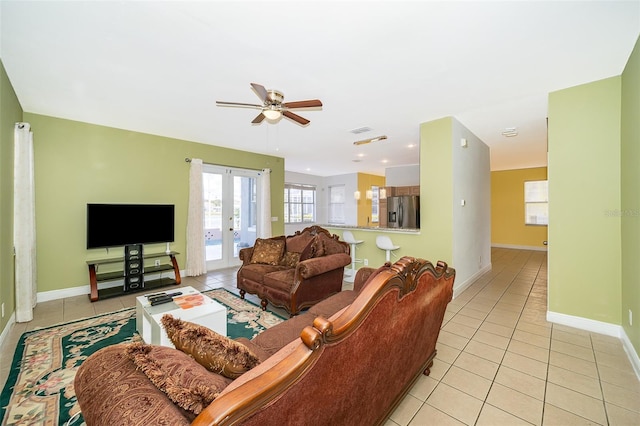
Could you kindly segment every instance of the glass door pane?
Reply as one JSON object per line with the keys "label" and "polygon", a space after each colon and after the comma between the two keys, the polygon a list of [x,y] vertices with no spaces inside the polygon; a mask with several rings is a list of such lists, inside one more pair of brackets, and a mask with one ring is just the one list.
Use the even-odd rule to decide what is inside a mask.
{"label": "glass door pane", "polygon": [[203,177],[204,201],[204,223],[206,261],[221,261],[223,252],[222,248],[223,236],[222,220],[223,216],[223,188],[222,183],[224,174],[204,172]]}
{"label": "glass door pane", "polygon": [[232,264],[239,264],[238,253],[241,248],[253,246],[257,235],[257,180],[255,177],[241,176],[233,176],[234,189],[233,228],[233,245],[230,251],[233,255],[233,259]]}

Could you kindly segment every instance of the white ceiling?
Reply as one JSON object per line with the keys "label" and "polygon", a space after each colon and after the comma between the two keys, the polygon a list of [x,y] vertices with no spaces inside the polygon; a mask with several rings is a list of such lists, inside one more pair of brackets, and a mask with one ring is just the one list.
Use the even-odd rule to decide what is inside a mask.
{"label": "white ceiling", "polygon": [[[289,1],[132,2],[128,1],[0,1],[1,26],[0,55],[24,111],[284,157],[286,170],[325,176],[359,171],[383,175],[386,167],[418,163],[418,145],[420,123],[452,115],[490,146],[492,170],[546,166],[546,127],[548,92],[621,74],[640,33],[640,1],[561,1],[385,2]],[[250,86],[252,82],[284,92],[285,102],[319,98],[324,104],[321,110],[296,111],[312,122],[305,128],[285,118],[275,124],[251,125],[258,110],[216,107],[215,100],[260,103]],[[388,140],[354,148],[353,141],[385,134]],[[506,127],[517,127],[519,134],[511,139],[500,135]],[[365,125],[373,130],[357,136],[349,131]]]}

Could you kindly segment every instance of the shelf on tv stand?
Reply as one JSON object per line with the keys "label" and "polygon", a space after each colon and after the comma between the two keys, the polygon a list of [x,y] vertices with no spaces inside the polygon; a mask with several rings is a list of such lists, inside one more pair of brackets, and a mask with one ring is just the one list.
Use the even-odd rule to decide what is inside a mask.
{"label": "shelf on tv stand", "polygon": [[102,265],[120,263],[124,264],[124,257],[107,258],[88,260],[87,263],[89,269],[90,283],[90,292],[89,297],[92,302],[103,299],[120,296],[126,294],[152,290],[156,288],[172,285],[179,285],[181,282],[179,267],[175,255],[180,254],[176,252],[162,253],[144,253],[142,258],[147,259],[169,257],[172,264],[164,264],[144,267],[144,275],[148,275],[168,271],[174,271],[174,278],[162,277],[158,279],[148,280],[144,280],[144,286],[138,289],[131,289],[128,291],[124,291],[122,286],[110,287],[98,289],[98,284],[111,282],[124,279],[124,270],[111,271],[103,273],[98,272],[99,266]]}

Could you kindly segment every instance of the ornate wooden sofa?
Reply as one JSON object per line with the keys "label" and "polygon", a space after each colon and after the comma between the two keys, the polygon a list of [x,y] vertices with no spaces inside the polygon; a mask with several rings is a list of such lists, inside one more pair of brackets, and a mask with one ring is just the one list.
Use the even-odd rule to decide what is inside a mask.
{"label": "ornate wooden sofa", "polygon": [[268,239],[258,239],[253,247],[243,248],[238,254],[243,263],[237,273],[237,284],[242,298],[248,293],[257,295],[261,300],[262,309],[266,309],[267,303],[284,308],[292,317],[304,309],[342,290],[344,267],[351,263],[349,245],[319,226],[312,226],[287,237],[281,236]]}
{"label": "ornate wooden sofa", "polygon": [[[127,345],[114,345],[103,349],[90,357],[81,365],[75,379],[75,391],[87,426],[110,426],[114,424],[141,425],[323,425],[382,424],[422,374],[428,374],[436,353],[435,347],[447,304],[452,298],[455,271],[441,261],[435,266],[425,260],[403,257],[393,265],[388,264],[378,269],[362,268],[357,273],[353,291],[343,291],[312,307],[308,311],[262,332],[252,340],[236,339],[262,358],[261,363],[232,381],[196,416],[187,414],[154,386],[124,353]],[[167,353],[184,353],[172,348],[155,347]]]}

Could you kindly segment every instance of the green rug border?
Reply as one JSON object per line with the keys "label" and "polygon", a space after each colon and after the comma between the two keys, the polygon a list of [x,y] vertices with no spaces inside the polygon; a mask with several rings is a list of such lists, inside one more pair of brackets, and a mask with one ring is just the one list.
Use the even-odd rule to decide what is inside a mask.
{"label": "green rug border", "polygon": [[[136,307],[130,307],[101,314],[82,318],[71,321],[58,323],[48,326],[39,328],[22,333],[16,347],[7,379],[0,393],[0,419],[3,419],[7,408],[5,405],[8,401],[3,401],[2,396],[7,395],[11,396],[12,393],[7,393],[15,386],[20,370],[14,368],[24,356],[24,343],[27,337],[34,333],[50,329],[56,327],[60,327],[68,324],[72,324],[121,312],[130,311],[135,311]],[[239,298],[252,305],[261,309],[259,305],[247,299],[243,299],[237,294],[223,287],[199,291],[209,297],[206,293],[216,290],[223,290],[232,295]],[[269,310],[270,313],[283,320],[288,319],[279,314]],[[138,334],[137,329],[133,333]]]}

